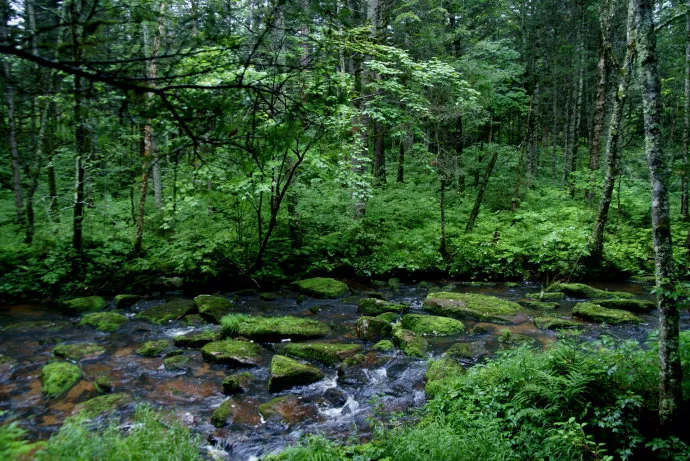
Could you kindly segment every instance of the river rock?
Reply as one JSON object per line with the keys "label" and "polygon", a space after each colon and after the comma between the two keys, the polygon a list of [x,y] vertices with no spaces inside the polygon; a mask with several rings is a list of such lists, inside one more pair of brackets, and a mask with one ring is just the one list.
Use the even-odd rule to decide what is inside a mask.
{"label": "river rock", "polygon": [[530,301],[521,301],[520,303],[524,306],[529,308],[543,310],[552,310],[556,309],[560,307],[560,303],[556,302],[552,302]]}
{"label": "river rock", "polygon": [[349,293],[349,289],[346,284],[332,278],[317,277],[294,282],[293,286],[300,292],[307,295],[318,298],[328,298],[333,299],[342,297]]}
{"label": "river rock", "polygon": [[209,343],[202,347],[201,351],[203,358],[212,363],[223,363],[235,366],[255,366],[261,364],[263,357],[263,351],[260,345],[247,341],[227,339],[222,341],[217,341]]}
{"label": "river rock", "polygon": [[233,395],[246,392],[249,388],[254,379],[254,375],[248,372],[244,372],[242,373],[238,373],[232,374],[228,376],[223,380],[222,385],[223,389],[223,393],[229,395]]}
{"label": "river rock", "polygon": [[157,357],[162,355],[173,347],[173,341],[166,339],[159,340],[154,340],[145,342],[138,350],[137,348],[137,353],[145,357]]}
{"label": "river rock", "polygon": [[335,407],[340,407],[344,406],[347,401],[348,397],[346,393],[336,387],[337,388],[331,388],[327,389],[324,393],[324,399],[331,405]]}
{"label": "river rock", "polygon": [[549,301],[559,301],[565,298],[565,292],[541,292],[531,293],[526,294],[526,298],[544,302]]}
{"label": "river rock", "polygon": [[282,355],[277,354],[273,356],[270,368],[270,375],[268,385],[269,392],[277,392],[295,386],[309,384],[321,380],[324,376],[322,372],[317,368]]}
{"label": "river rock", "polygon": [[354,323],[355,334],[361,339],[372,341],[378,341],[390,336],[392,332],[392,327],[389,321],[375,317],[367,316],[362,316]]}
{"label": "river rock", "polygon": [[372,346],[372,349],[377,350],[383,352],[389,352],[395,349],[395,345],[389,340],[381,340]]}
{"label": "river rock", "polygon": [[40,375],[42,383],[42,392],[49,398],[56,398],[62,395],[74,386],[82,378],[82,371],[78,366],[68,362],[53,362],[44,366]]}
{"label": "river rock", "polygon": [[95,327],[97,330],[105,332],[115,332],[122,324],[126,322],[126,317],[121,314],[114,312],[97,312],[84,315],[78,325],[86,325]]}
{"label": "river rock", "polygon": [[224,297],[211,295],[200,295],[193,299],[199,311],[200,316],[211,323],[219,324],[223,316],[231,313],[232,307],[232,303]]}
{"label": "river rock", "polygon": [[99,296],[91,296],[89,297],[83,297],[71,299],[63,302],[64,306],[69,309],[78,312],[91,312],[100,311],[104,309],[107,305],[105,299]]}
{"label": "river rock", "polygon": [[554,317],[535,317],[534,322],[535,326],[540,329],[556,330],[565,329],[580,328],[584,326],[580,323],[572,320]]}
{"label": "river rock", "polygon": [[398,313],[405,309],[408,307],[402,304],[398,304],[375,298],[364,298],[359,301],[357,312],[366,315],[374,316],[388,312],[394,312]]}
{"label": "river rock", "polygon": [[459,342],[452,345],[445,351],[444,356],[452,358],[457,361],[464,363],[471,363],[476,361],[479,359],[490,355],[486,348],[484,342],[474,341],[472,342]]}
{"label": "river rock", "polygon": [[626,310],[637,313],[647,313],[656,308],[656,304],[654,302],[646,300],[628,299],[604,299],[600,300],[595,300],[591,302],[606,308]]}
{"label": "river rock", "polygon": [[634,295],[630,293],[624,292],[607,291],[598,289],[582,283],[566,283],[556,282],[548,287],[548,291],[564,292],[566,295],[577,298],[591,298],[608,299],[612,298],[629,299],[634,298]]}
{"label": "river rock", "polygon": [[181,371],[185,370],[189,368],[190,361],[190,357],[186,355],[174,355],[164,358],[163,364],[166,370],[171,371]]}
{"label": "river rock", "polygon": [[196,305],[193,300],[183,299],[175,299],[173,300],[158,306],[153,307],[137,314],[136,318],[147,320],[159,325],[173,320],[177,320],[196,310]]}
{"label": "river rock", "polygon": [[419,336],[412,331],[400,327],[393,329],[393,339],[404,353],[410,356],[423,358],[427,356],[427,350],[429,346],[428,342],[423,338]]}
{"label": "river rock", "polygon": [[258,410],[265,421],[281,421],[290,425],[298,423],[306,418],[316,414],[316,408],[312,405],[304,404],[297,396],[291,395],[277,397],[258,406]]}
{"label": "river rock", "polygon": [[141,299],[141,296],[132,294],[119,294],[114,297],[114,301],[116,308],[121,309],[130,307],[134,304]]}
{"label": "river rock", "polygon": [[78,344],[60,344],[55,347],[52,352],[54,356],[63,358],[74,361],[97,358],[105,353],[105,348],[95,343],[80,343]]}
{"label": "river rock", "polygon": [[122,392],[123,393],[117,393],[99,396],[86,401],[75,406],[74,410],[72,414],[91,419],[104,413],[115,410],[131,403],[134,400],[130,394]]}
{"label": "river rock", "polygon": [[276,350],[281,354],[309,361],[315,360],[323,362],[330,365],[336,364],[363,351],[363,346],[359,344],[321,343],[286,343],[276,345]]}
{"label": "river rock", "polygon": [[12,369],[16,363],[13,359],[0,353],[0,382],[10,379]]}
{"label": "river rock", "polygon": [[202,331],[192,332],[182,335],[173,337],[174,346],[183,347],[199,348],[211,342],[220,340],[221,338],[220,332],[216,330],[207,329]]}
{"label": "river rock", "polygon": [[628,323],[642,323],[641,319],[635,315],[625,310],[613,309],[606,308],[596,304],[587,302],[579,303],[573,308],[572,314],[586,320],[601,323],[615,324]]}
{"label": "river rock", "polygon": [[468,293],[437,292],[428,294],[423,304],[423,310],[438,315],[464,320],[472,320],[499,323],[511,323],[516,315],[525,311],[519,304],[492,296]]}
{"label": "river rock", "polygon": [[429,315],[411,314],[407,314],[401,319],[401,324],[403,328],[410,330],[418,334],[432,336],[445,336],[461,334],[465,331],[465,327],[463,323],[456,319],[445,317]]}
{"label": "river rock", "polygon": [[240,314],[225,315],[221,321],[222,331],[223,336],[235,337],[239,336],[253,340],[271,342],[275,342],[288,338],[294,340],[317,338],[325,336],[330,332],[327,325],[317,320],[291,316],[273,317],[251,316]]}

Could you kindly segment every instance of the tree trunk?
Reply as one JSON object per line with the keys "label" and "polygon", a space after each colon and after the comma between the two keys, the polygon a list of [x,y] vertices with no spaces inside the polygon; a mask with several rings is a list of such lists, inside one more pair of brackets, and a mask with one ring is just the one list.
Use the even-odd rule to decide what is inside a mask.
{"label": "tree trunk", "polygon": [[675,282],[673,262],[668,187],[670,172],[662,150],[660,81],[656,53],[656,39],[652,15],[652,2],[648,0],[634,0],[636,8],[636,22],[639,60],[638,69],[641,84],[645,132],[645,148],[650,172],[652,209],[652,232],[654,248],[656,275],[656,287],[659,312],[659,361],[660,377],[659,400],[659,418],[661,429],[667,432],[674,432],[680,429],[682,422],[680,418],[682,399],[682,391],[681,387],[682,373],[679,351],[679,314],[677,305],[671,296]]}
{"label": "tree trunk", "polygon": [[373,125],[374,131],[373,135],[374,139],[374,177],[377,185],[385,185],[386,183],[385,150],[385,140],[382,122],[376,121]]}
{"label": "tree trunk", "polygon": [[396,182],[401,184],[404,183],[404,174],[405,152],[405,135],[403,135],[399,141],[398,165],[397,166],[397,175]]}
{"label": "tree trunk", "polygon": [[443,171],[441,174],[440,209],[440,217],[441,235],[440,248],[439,250],[444,259],[447,255],[446,231],[445,218],[445,197],[446,181]]}
{"label": "tree trunk", "polygon": [[478,190],[475,202],[470,214],[465,230],[466,233],[471,232],[473,228],[481,206],[489,179],[491,175],[497,159],[498,154],[497,150],[495,150],[490,160],[481,183]]}
{"label": "tree trunk", "polygon": [[686,31],[685,64],[684,89],[684,120],[683,143],[682,159],[683,169],[681,176],[681,215],[686,222],[690,218],[688,208],[688,183],[689,173],[690,129],[690,0],[687,0],[686,5],[688,11],[686,14]]}
{"label": "tree trunk", "polygon": [[[81,256],[83,251],[84,191],[85,169],[85,160],[88,155],[89,145],[87,113],[85,105],[85,92],[81,76],[75,76],[73,89],[74,99],[74,104],[73,108],[75,128],[75,181],[73,199],[73,231],[72,246],[76,253]],[[69,9],[71,24],[72,55],[75,62],[79,63],[82,58],[83,51],[81,47],[84,35],[82,20],[83,1],[69,3]]]}
{"label": "tree trunk", "polygon": [[519,158],[518,163],[516,177],[516,183],[512,200],[512,211],[515,212],[519,206],[520,198],[520,192],[522,179],[522,175],[524,168],[525,159],[527,148],[527,139],[529,135],[529,128],[533,110],[532,109],[532,101],[530,101],[530,106],[528,112],[526,127]]}
{"label": "tree trunk", "polygon": [[463,121],[463,115],[461,114],[456,117],[455,144],[457,173],[457,190],[458,194],[463,195],[465,192],[465,182],[464,159],[464,144]]}

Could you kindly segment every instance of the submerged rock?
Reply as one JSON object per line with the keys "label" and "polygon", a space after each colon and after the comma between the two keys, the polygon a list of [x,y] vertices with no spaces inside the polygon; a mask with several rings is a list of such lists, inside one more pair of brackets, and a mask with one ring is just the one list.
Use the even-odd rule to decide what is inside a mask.
{"label": "submerged rock", "polygon": [[577,298],[599,298],[603,299],[616,298],[630,299],[635,297],[631,293],[623,292],[611,292],[598,289],[582,283],[565,283],[557,282],[549,286],[548,291],[564,292],[566,295]]}
{"label": "submerged rock", "polygon": [[483,343],[474,341],[476,342],[462,342],[456,343],[451,346],[445,351],[444,356],[450,357],[456,360],[464,363],[467,362],[473,362],[483,357],[490,355],[486,349],[485,345]]}
{"label": "submerged rock", "polygon": [[395,328],[393,331],[393,339],[404,353],[410,356],[423,358],[427,356],[427,350],[429,346],[428,342],[423,338],[411,331],[403,328]]}
{"label": "submerged rock", "polygon": [[93,359],[105,354],[105,348],[95,343],[80,343],[78,344],[60,344],[55,347],[52,352],[54,356],[63,358],[74,361],[78,361],[84,359]]}
{"label": "submerged rock", "polygon": [[224,379],[222,383],[223,389],[223,393],[229,395],[233,395],[246,392],[249,388],[254,379],[254,375],[248,372],[241,373],[236,373],[228,376]]}
{"label": "submerged rock", "polygon": [[647,300],[625,299],[604,299],[600,300],[595,300],[591,302],[606,308],[617,309],[621,309],[638,313],[648,313],[657,307],[655,303]]}
{"label": "submerged rock", "polygon": [[392,331],[392,324],[387,320],[376,317],[366,316],[362,316],[354,323],[355,334],[361,339],[372,341],[378,341],[391,335]]}
{"label": "submerged rock", "polygon": [[579,303],[573,308],[572,314],[577,316],[586,320],[601,323],[615,324],[628,323],[642,323],[641,319],[635,315],[625,310],[613,309],[606,308],[596,304],[587,302]]}
{"label": "submerged rock", "polygon": [[119,294],[114,297],[114,301],[116,308],[126,308],[130,307],[134,304],[141,299],[141,296],[132,294]]}
{"label": "submerged rock", "polygon": [[99,393],[105,394],[110,393],[114,390],[115,386],[113,381],[111,377],[106,375],[98,375],[94,381],[94,386]]}
{"label": "submerged rock", "polygon": [[269,392],[277,392],[295,386],[309,384],[321,380],[324,376],[322,372],[317,368],[282,355],[277,354],[273,356],[270,368],[270,375],[268,385]]}
{"label": "submerged rock", "polygon": [[332,278],[317,277],[317,278],[304,279],[293,283],[297,290],[304,294],[318,298],[329,298],[333,299],[342,297],[349,293],[349,287],[344,283]]}
{"label": "submerged rock", "polygon": [[145,342],[137,351],[138,354],[147,357],[156,357],[162,355],[173,347],[173,342],[167,339],[163,339],[161,340],[154,340]]}
{"label": "submerged rock", "polygon": [[78,366],[68,362],[53,362],[44,366],[41,372],[42,392],[49,398],[57,398],[73,387],[82,377],[82,371]]}
{"label": "submerged rock", "polygon": [[198,332],[192,332],[182,335],[174,337],[173,340],[175,346],[182,347],[200,348],[211,342],[220,340],[221,338],[220,332],[215,330],[208,329]]}
{"label": "submerged rock", "polygon": [[78,325],[86,325],[95,327],[97,330],[105,332],[115,332],[127,319],[122,315],[115,312],[99,312],[95,313],[90,313],[84,315]]}
{"label": "submerged rock", "polygon": [[361,314],[374,316],[388,312],[394,312],[399,313],[408,307],[403,304],[398,304],[375,298],[364,298],[359,301],[357,312]]}
{"label": "submerged rock", "polygon": [[255,366],[261,364],[263,357],[263,349],[257,344],[247,341],[227,339],[222,341],[211,342],[202,347],[201,352],[204,359],[212,363],[223,363],[235,366]]}
{"label": "submerged rock", "polygon": [[133,399],[131,395],[123,392],[99,396],[86,401],[75,406],[73,413],[73,415],[78,415],[85,418],[93,418],[107,412],[115,410],[131,403]]}
{"label": "submerged rock", "polygon": [[221,323],[223,336],[239,336],[253,340],[262,341],[277,341],[288,338],[293,340],[317,338],[325,336],[330,332],[327,325],[317,320],[291,316],[273,317],[250,316],[242,314],[233,314],[223,317]]}
{"label": "submerged rock", "polygon": [[403,328],[410,330],[417,334],[433,336],[444,336],[461,334],[465,331],[465,327],[463,323],[456,319],[445,317],[429,315],[411,314],[407,314],[401,319],[401,324]]}
{"label": "submerged rock", "polygon": [[175,355],[164,358],[163,364],[166,370],[173,371],[180,371],[185,370],[189,367],[190,361],[190,357],[185,355]]}
{"label": "submerged rock", "polygon": [[423,310],[439,315],[464,320],[487,321],[497,323],[511,323],[515,315],[524,312],[524,308],[514,302],[501,299],[493,296],[465,293],[438,292],[428,294],[423,304]]}
{"label": "submerged rock", "polygon": [[530,293],[526,294],[526,298],[541,301],[559,301],[565,298],[565,292],[538,292],[536,293]]}
{"label": "submerged rock", "polygon": [[358,344],[320,343],[288,343],[286,344],[280,344],[276,346],[276,350],[281,354],[299,358],[310,361],[315,360],[323,362],[332,365],[338,363],[363,351],[362,345]]}
{"label": "submerged rock", "polygon": [[277,397],[258,406],[258,410],[262,417],[267,421],[281,421],[290,425],[297,423],[308,417],[313,416],[316,412],[314,405],[305,405],[297,396],[291,395]]}
{"label": "submerged rock", "polygon": [[232,303],[224,297],[211,295],[200,295],[193,299],[199,311],[199,315],[206,320],[212,323],[219,324],[223,316],[231,313],[232,309]]}
{"label": "submerged rock", "polygon": [[261,292],[260,294],[259,292],[259,297],[261,300],[268,301],[274,301],[279,299],[280,297],[277,293],[269,292]]}
{"label": "submerged rock", "polygon": [[64,306],[69,309],[78,312],[91,312],[100,311],[104,309],[107,305],[107,303],[103,297],[97,296],[92,296],[88,297],[84,297],[76,298],[62,302]]}
{"label": "submerged rock", "polygon": [[196,309],[196,305],[193,300],[181,299],[175,299],[173,300],[161,305],[153,307],[137,314],[136,318],[147,320],[159,325],[172,320],[177,320],[192,312]]}
{"label": "submerged rock", "polygon": [[540,329],[544,329],[555,330],[563,329],[580,328],[584,326],[578,322],[571,320],[561,318],[553,317],[535,317],[534,322],[535,326]]}

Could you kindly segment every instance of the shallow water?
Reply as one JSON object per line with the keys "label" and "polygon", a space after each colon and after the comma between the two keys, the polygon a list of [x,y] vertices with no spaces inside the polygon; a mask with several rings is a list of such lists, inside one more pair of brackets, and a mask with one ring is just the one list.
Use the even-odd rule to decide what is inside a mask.
{"label": "shallow water", "polygon": [[[230,292],[221,294],[235,300],[235,311],[255,315],[292,315],[313,317],[329,324],[332,333],[322,341],[361,343],[365,349],[365,361],[338,374],[336,367],[319,365],[326,377],[319,382],[272,394],[267,389],[269,359],[273,354],[271,344],[264,344],[264,359],[261,366],[238,370],[225,365],[206,363],[197,349],[184,349],[192,363],[188,370],[172,372],[163,368],[163,358],[144,358],[135,353],[145,341],[169,338],[208,327],[187,327],[176,321],[160,326],[132,318],[135,313],[164,302],[166,298],[139,301],[126,312],[130,318],[116,333],[101,333],[92,328],[77,326],[80,316],[67,314],[54,307],[41,305],[0,306],[0,353],[14,360],[13,365],[0,367],[0,410],[8,411],[4,417],[20,417],[35,438],[47,438],[74,409],[74,405],[99,395],[92,382],[100,375],[108,376],[115,384],[115,392],[130,392],[137,400],[175,411],[183,421],[215,446],[214,450],[228,460],[249,460],[275,451],[307,434],[319,432],[333,438],[366,438],[370,433],[368,420],[376,411],[388,415],[422,406],[425,400],[423,376],[427,368],[427,360],[410,358],[400,352],[382,353],[370,350],[372,344],[358,340],[352,330],[357,314],[357,302],[369,290],[380,292],[390,301],[409,303],[409,312],[419,312],[427,290],[405,284],[397,289],[357,286],[358,295],[338,300],[307,299],[298,303],[298,294],[284,289],[276,301],[265,301],[254,295],[239,297]],[[452,337],[430,338],[431,350],[429,357],[438,357],[455,342],[471,342],[477,359],[465,361],[467,366],[508,346],[496,338],[508,329],[512,338],[520,337],[541,348],[556,340],[556,333],[535,328],[532,319],[542,313],[538,310],[529,310],[511,325],[465,322],[469,333]],[[51,401],[41,396],[40,369],[51,359],[51,350],[59,343],[95,342],[106,348],[104,356],[78,362],[85,377],[62,398]],[[211,413],[228,397],[222,393],[222,381],[228,374],[247,370],[256,377],[248,392],[233,397],[233,423],[219,430],[210,424]],[[657,311],[642,316],[645,324],[604,327],[583,322],[582,338],[593,341],[603,333],[619,338],[643,340],[658,323]],[[523,300],[526,293],[538,291],[536,284],[509,288],[502,284],[484,287],[445,280],[437,285],[444,290],[486,294],[517,301]],[[257,406],[277,396],[291,396],[284,419],[263,421]],[[634,282],[596,287],[634,293],[641,298],[650,299],[649,286]],[[556,312],[568,316],[577,299],[565,299]],[[683,311],[681,328],[690,329],[690,317]]]}

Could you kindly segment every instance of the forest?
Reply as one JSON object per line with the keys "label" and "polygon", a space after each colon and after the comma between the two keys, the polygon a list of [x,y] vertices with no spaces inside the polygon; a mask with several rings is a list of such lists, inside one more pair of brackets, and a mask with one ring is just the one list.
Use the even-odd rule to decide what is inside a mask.
{"label": "forest", "polygon": [[[13,459],[157,459],[175,450],[181,459],[581,459],[689,459],[690,435],[684,425],[690,405],[690,268],[690,0],[0,0],[0,87],[0,336],[0,452]],[[276,356],[319,362],[338,390],[355,368],[373,383],[369,366],[382,366],[389,381],[398,379],[380,355],[404,362],[412,388],[369,395],[346,388],[338,407],[363,415],[346,423],[367,429],[358,437],[347,429],[328,430],[277,419],[304,436],[254,450],[215,432],[208,452],[199,451],[211,420],[217,428],[253,425],[215,419],[218,395],[200,403],[191,424],[165,414],[166,403],[135,394],[142,403],[108,418],[66,418],[53,399],[65,394],[70,406],[139,382],[129,374],[105,392],[90,352],[73,360],[52,347],[94,340],[113,361],[126,335],[132,343],[170,341],[146,360],[203,357],[215,373],[222,370],[206,352],[170,348],[250,340],[264,357],[240,362],[266,371],[248,375],[275,394]],[[302,322],[328,323],[327,343],[349,343],[337,359],[300,350]],[[47,393],[45,364],[74,364],[88,390]],[[44,414],[13,402],[25,379],[35,379],[41,372]],[[84,334],[85,317],[104,309],[122,317],[115,326]],[[261,321],[280,314],[300,332],[275,336]],[[461,323],[417,330],[422,310]],[[485,341],[489,348],[454,355],[444,335],[465,345]],[[449,312],[448,304],[490,304],[474,317]],[[159,322],[150,311],[177,303],[178,313]],[[45,336],[22,357],[19,345],[40,330]],[[24,307],[35,306],[52,326],[41,328]],[[143,328],[143,317],[154,324],[200,329],[174,333],[157,326]],[[122,418],[144,431],[123,431],[112,418]],[[618,318],[583,310],[620,308]],[[254,411],[268,396],[264,388],[248,406]],[[398,402],[420,390],[426,403]],[[316,400],[320,418],[337,405]],[[210,339],[177,340],[201,331]],[[137,367],[151,366],[138,351]],[[217,326],[197,326],[195,316]],[[315,288],[304,281],[335,284]],[[245,391],[259,384],[236,384]]]}

